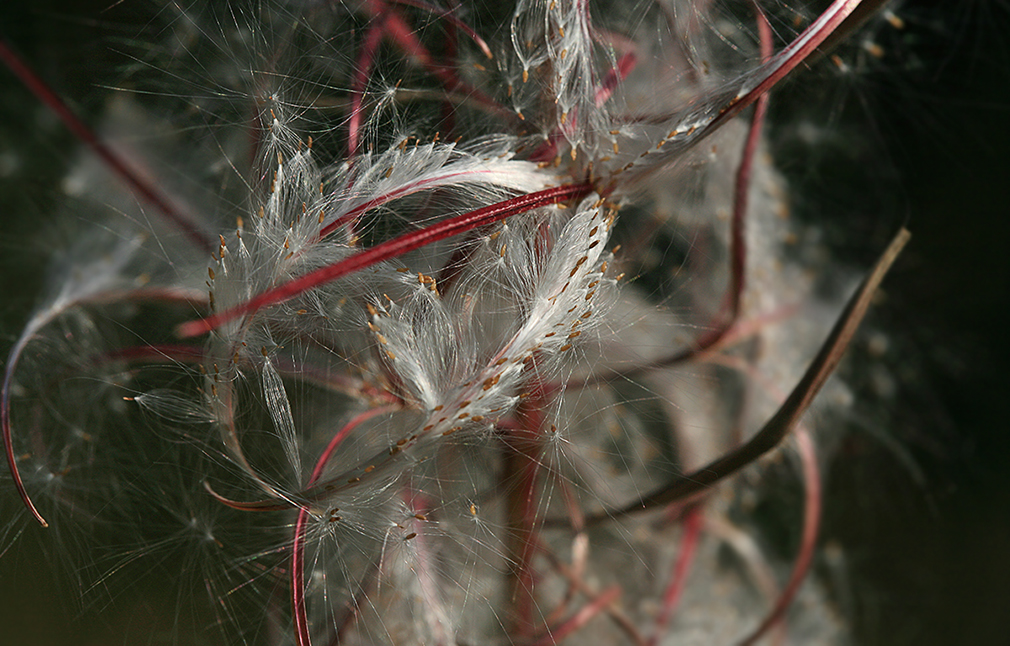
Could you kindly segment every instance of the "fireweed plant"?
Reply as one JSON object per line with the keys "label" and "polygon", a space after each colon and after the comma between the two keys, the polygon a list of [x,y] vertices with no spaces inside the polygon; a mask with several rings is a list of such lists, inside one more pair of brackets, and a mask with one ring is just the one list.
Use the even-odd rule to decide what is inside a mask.
{"label": "fireweed plant", "polygon": [[[53,267],[49,292],[10,351],[2,389],[3,440],[11,479],[26,515],[8,524],[6,542],[54,531],[70,567],[106,586],[136,560],[168,564],[189,597],[205,596],[217,619],[208,643],[294,644],[619,644],[752,643],[767,635],[806,644],[843,642],[846,632],[815,583],[801,585],[814,557],[821,502],[818,443],[800,420],[832,371],[908,234],[902,230],[844,306],[813,297],[817,250],[805,250],[805,228],[789,221],[786,189],[763,148],[762,129],[770,88],[864,23],[883,2],[520,0],[514,4],[411,0],[318,1],[165,7],[153,24],[161,41],[140,57],[101,125],[90,128],[3,42],[1,59],[82,141],[85,151],[63,185],[87,204],[73,216],[90,222]],[[768,551],[750,511],[762,478],[751,466],[767,455],[794,456],[803,490],[793,560]],[[829,400],[844,405],[845,385],[830,383]]]}

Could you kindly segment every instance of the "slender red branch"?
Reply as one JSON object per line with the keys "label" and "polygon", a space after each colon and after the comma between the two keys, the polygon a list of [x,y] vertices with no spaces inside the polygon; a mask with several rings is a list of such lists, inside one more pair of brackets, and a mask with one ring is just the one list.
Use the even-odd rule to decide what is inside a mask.
{"label": "slender red branch", "polygon": [[[14,376],[21,356],[35,335],[68,309],[85,303],[96,304],[129,301],[139,302],[147,300],[194,305],[202,304],[206,302],[184,291],[160,288],[144,288],[136,290],[100,292],[81,298],[58,302],[50,305],[48,309],[32,319],[9,353],[4,372],[3,384],[0,390],[0,432],[9,469],[20,498],[25,506],[40,525],[48,527],[47,523],[33,503],[24,486],[14,453],[10,415],[11,407],[11,394]],[[4,43],[0,40],[0,50]]]}
{"label": "slender red branch", "polygon": [[175,226],[195,244],[209,254],[215,247],[211,240],[191,218],[183,214],[179,208],[155,186],[147,181],[118,154],[102,141],[40,77],[24,63],[3,38],[0,38],[0,59],[37,98],[55,113],[68,129],[143,198],[157,208],[167,220]]}
{"label": "slender red branch", "polygon": [[582,628],[592,619],[614,602],[621,595],[621,587],[613,586],[603,592],[591,602],[578,611],[574,615],[561,625],[551,630],[534,643],[533,646],[554,646]]}
{"label": "slender red branch", "polygon": [[292,502],[284,499],[278,498],[262,501],[246,502],[233,500],[225,497],[214,490],[210,482],[204,481],[203,485],[205,490],[217,501],[222,504],[231,508],[241,511],[254,511],[258,512],[275,511],[280,511],[290,509],[296,505]]}
{"label": "slender red branch", "polygon": [[684,526],[684,533],[669,585],[664,593],[662,609],[657,619],[656,632],[649,642],[649,646],[655,646],[660,640],[675,612],[687,583],[687,579],[695,556],[703,520],[702,509],[700,505],[694,505],[687,510],[683,518]]}
{"label": "slender red branch", "polygon": [[11,406],[10,401],[13,379],[18,361],[28,343],[34,335],[33,330],[26,330],[25,334],[21,337],[10,353],[5,371],[2,388],[0,392],[0,422],[6,459],[17,491],[24,505],[42,527],[48,527],[48,523],[42,516],[30,498],[22,480],[13,450],[12,437],[12,427],[10,419]]}
{"label": "slender red branch", "polygon": [[869,307],[873,296],[888,271],[912,235],[903,228],[895,236],[874,267],[849,301],[828,337],[800,380],[775,414],[751,439],[700,469],[672,481],[647,494],[635,502],[622,508],[587,518],[587,525],[692,497],[749,465],[777,446],[795,427],[838,364]]}
{"label": "slender red branch", "polygon": [[[506,118],[510,121],[515,121],[517,117],[478,89],[465,82],[449,67],[436,63],[431,54],[418,38],[415,32],[396,11],[390,9],[387,18],[386,33],[405,53],[439,80],[448,91],[459,91],[484,106],[490,108],[497,114]],[[374,16],[382,14],[388,7],[382,0],[366,0],[367,8],[370,14]]]}
{"label": "slender red branch", "polygon": [[[309,513],[308,508],[303,506],[299,510],[292,545],[291,568],[291,590],[292,606],[295,634],[298,646],[311,646],[305,598],[304,565],[305,526],[308,520]],[[310,486],[315,483],[322,474],[326,465],[338,447],[353,430],[372,417],[391,411],[394,407],[386,406],[368,410],[358,414],[345,424],[333,437],[318,459],[307,484]]]}
{"label": "slender red branch", "polygon": [[362,100],[375,55],[386,27],[386,15],[380,15],[375,23],[371,25],[365,35],[357,63],[352,84],[352,90],[351,113],[348,126],[348,158],[353,158],[357,151],[362,108]]}
{"label": "slender red branch", "polygon": [[[713,318],[710,329],[695,339],[690,347],[667,357],[609,375],[588,379],[582,384],[568,384],[577,386],[594,384],[601,380],[610,380],[616,378],[630,378],[643,371],[664,368],[688,361],[710,350],[724,340],[736,324],[740,314],[743,295],[746,285],[746,217],[753,162],[761,137],[769,99],[769,95],[765,93],[758,98],[751,119],[740,163],[735,176],[733,213],[732,211],[729,255],[731,260],[730,283],[726,297],[728,304],[728,313],[725,305]],[[763,12],[755,1],[754,8],[757,14],[762,59],[767,60],[772,54],[773,48],[771,28]]]}
{"label": "slender red branch", "polygon": [[702,139],[710,132],[720,127],[758,99],[799,65],[833,34],[833,33],[859,6],[864,0],[834,0],[830,6],[799,36],[769,62],[765,69],[757,78],[761,79],[751,87],[744,87],[720,111],[718,116],[698,133],[697,138]]}
{"label": "slender red branch", "polygon": [[190,363],[194,364],[202,362],[206,356],[203,348],[198,346],[175,344],[169,345],[151,345],[122,348],[106,353],[92,357],[89,362],[96,364],[117,360],[134,361],[169,360],[179,363]]}
{"label": "slender red branch", "polygon": [[800,456],[805,486],[804,519],[800,546],[789,579],[772,609],[759,626],[746,638],[741,642],[739,646],[749,646],[755,643],[777,623],[782,620],[808,572],[811,564],[818,536],[822,505],[820,476],[815,447],[810,433],[802,426],[797,429],[795,435]]}
{"label": "slender red branch", "polygon": [[376,408],[370,409],[358,414],[349,421],[338,433],[334,435],[324,451],[320,456],[308,482],[309,487],[315,483],[321,475],[326,465],[339,445],[344,441],[351,431],[364,422],[376,416],[397,410],[395,406],[383,406]]}
{"label": "slender red branch", "polygon": [[[811,56],[845,22],[860,6],[865,0],[835,0],[803,33],[756,71],[738,79],[735,90],[729,89],[714,93],[704,105],[691,104],[678,116],[672,115],[629,118],[629,122],[646,123],[667,123],[672,119],[679,119],[686,129],[674,129],[669,135],[672,145],[665,146],[665,154],[680,153],[701,142],[751,105]],[[646,172],[652,172],[656,168],[648,168]]]}
{"label": "slender red branch", "polygon": [[598,107],[603,105],[612,95],[619,81],[624,81],[637,64],[637,57],[634,52],[627,52],[617,61],[617,65],[609,71],[600,85],[597,89],[595,96],[595,105]]}
{"label": "slender red branch", "polygon": [[464,32],[479,48],[486,58],[493,59],[492,53],[486,42],[477,34],[475,30],[449,10],[442,9],[421,0],[391,0],[397,4],[415,7],[429,12],[448,21],[454,27]]}
{"label": "slender red branch", "polygon": [[541,388],[535,386],[532,393],[518,410],[519,428],[509,432],[505,473],[509,479],[516,478],[510,485],[508,497],[508,512],[512,546],[508,552],[511,558],[510,577],[512,586],[511,599],[515,609],[514,630],[519,637],[531,637],[534,627],[535,589],[535,575],[532,565],[533,558],[537,550],[538,502],[536,496],[540,479],[540,455],[542,447],[541,434],[544,421],[545,394]]}
{"label": "slender red branch", "polygon": [[246,302],[209,317],[184,323],[178,329],[179,337],[191,337],[213,330],[230,321],[253,313],[262,308],[286,301],[304,292],[341,277],[449,237],[540,207],[585,197],[593,190],[589,183],[564,185],[517,197],[439,222],[417,231],[413,231],[360,252],[336,263],[311,272],[260,294]]}
{"label": "slender red branch", "polygon": [[[745,287],[746,259],[745,220],[749,199],[749,194],[752,166],[761,137],[770,94],[764,93],[757,100],[752,116],[741,160],[736,174],[734,190],[734,203],[731,228],[730,320],[713,342],[718,342],[735,322],[740,313],[743,294]],[[757,19],[762,60],[767,61],[773,54],[772,31],[767,19],[756,0],[751,0]]]}
{"label": "slender red branch", "polygon": [[308,512],[306,508],[301,508],[296,521],[291,560],[291,596],[294,627],[297,646],[311,646],[305,597],[304,566],[304,538],[305,528],[308,518]]}

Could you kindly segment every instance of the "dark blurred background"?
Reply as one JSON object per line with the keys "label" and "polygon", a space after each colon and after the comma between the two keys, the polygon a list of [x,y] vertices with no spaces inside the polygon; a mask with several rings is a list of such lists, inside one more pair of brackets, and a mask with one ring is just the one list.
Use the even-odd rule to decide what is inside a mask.
{"label": "dark blurred background", "polygon": [[[869,326],[888,331],[889,344],[878,358],[895,388],[891,398],[867,391],[840,461],[829,472],[824,542],[842,547],[844,578],[838,601],[853,618],[857,645],[1010,644],[1010,466],[1010,423],[1007,314],[1010,309],[1010,160],[1010,4],[1000,0],[914,0],[900,8],[904,29],[880,28],[873,34],[885,55],[868,59],[852,48],[838,52],[849,73],[827,58],[772,99],[782,143],[775,156],[801,197],[797,209],[804,218],[820,217],[839,257],[865,267],[900,224],[912,229],[913,241],[890,277]],[[0,350],[5,356],[39,293],[56,222],[57,186],[77,144],[71,135],[4,69],[0,70]],[[110,0],[38,0],[4,4],[0,11],[0,32],[92,124],[101,111],[107,87],[116,83],[129,39],[140,33],[153,8],[129,0],[105,12]],[[31,527],[0,559],[0,642],[7,644],[85,644],[146,643],[160,621],[157,593],[146,606],[121,598],[71,628],[77,609],[58,600],[81,592],[56,582],[32,541],[39,528]],[[789,129],[812,114],[848,141],[804,150]]]}

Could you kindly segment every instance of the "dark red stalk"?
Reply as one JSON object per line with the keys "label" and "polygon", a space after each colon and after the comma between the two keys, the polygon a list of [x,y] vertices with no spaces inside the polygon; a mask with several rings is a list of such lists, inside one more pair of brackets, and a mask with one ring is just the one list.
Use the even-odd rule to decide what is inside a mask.
{"label": "dark red stalk", "polygon": [[386,15],[380,15],[375,23],[371,25],[366,33],[357,62],[352,83],[352,92],[351,113],[348,126],[348,158],[353,158],[357,151],[362,108],[362,100],[375,55],[386,27]]}
{"label": "dark red stalk", "polygon": [[17,459],[13,451],[10,415],[10,398],[14,374],[18,360],[34,333],[23,335],[19,340],[10,353],[5,371],[2,388],[0,392],[0,421],[6,458],[17,491],[24,505],[42,527],[48,527],[48,523],[41,515],[33,503],[24,486],[17,464]]}
{"label": "dark red stalk", "polygon": [[767,70],[754,87],[742,90],[721,109],[717,117],[701,130],[695,138],[700,139],[720,127],[758,99],[810,56],[819,46],[830,38],[837,28],[845,22],[850,15],[858,9],[863,0],[834,0],[830,6],[801,34],[769,62]]}
{"label": "dark red stalk", "polygon": [[509,481],[508,514],[511,546],[509,550],[510,562],[511,598],[515,611],[513,627],[516,635],[521,638],[533,635],[535,600],[535,575],[532,562],[538,547],[538,531],[537,494],[540,476],[542,442],[541,437],[544,420],[543,410],[547,404],[546,396],[541,388],[535,387],[518,412],[519,428],[509,432],[506,437],[507,449],[505,473]]}
{"label": "dark red stalk", "polygon": [[616,66],[609,71],[595,93],[595,105],[598,107],[603,105],[612,95],[619,81],[623,81],[634,68],[637,63],[637,58],[634,52],[628,52],[619,59]]}
{"label": "dark red stalk", "polygon": [[[446,27],[442,45],[443,49],[443,59],[454,68],[458,68],[460,64],[459,55],[459,42],[458,31],[455,25],[451,22]],[[460,135],[456,135],[457,109],[452,100],[447,96],[441,107],[440,132],[444,132],[447,140],[454,140]],[[454,0],[450,3],[451,11],[458,9],[458,0]]]}
{"label": "dark red stalk", "polygon": [[[642,366],[638,366],[598,378],[589,378],[581,385],[569,382],[569,386],[590,385],[599,381],[631,377],[643,371],[663,368],[688,361],[709,350],[725,339],[727,335],[736,323],[740,313],[743,294],[746,286],[746,219],[753,162],[761,138],[769,97],[767,91],[758,98],[752,116],[740,163],[735,176],[734,197],[730,237],[730,283],[727,295],[728,313],[724,307],[714,318],[711,329],[695,339],[690,347],[677,353]],[[771,57],[773,48],[771,27],[759,6],[755,3],[754,8],[757,14],[762,59],[766,60]],[[628,72],[624,72],[621,76],[622,80]]]}
{"label": "dark red stalk", "polygon": [[681,541],[680,550],[675,564],[670,582],[664,594],[662,609],[657,621],[656,632],[649,642],[649,646],[655,646],[660,640],[675,612],[687,583],[687,579],[695,555],[703,521],[702,509],[700,505],[694,505],[687,510],[683,518],[684,528],[684,534]]}
{"label": "dark red stalk", "polygon": [[[731,254],[730,319],[718,336],[710,345],[720,340],[735,322],[740,312],[743,293],[745,289],[746,258],[745,221],[749,198],[753,162],[761,137],[769,99],[767,91],[758,98],[752,115],[747,138],[735,179],[734,194],[734,204],[731,227]],[[772,56],[773,48],[771,27],[756,0],[752,0],[757,19],[762,60],[766,61]]]}
{"label": "dark red stalk", "polygon": [[622,591],[619,586],[614,586],[604,591],[565,622],[559,626],[551,630],[535,642],[532,646],[554,646],[560,643],[583,627],[590,621],[618,599]]}
{"label": "dark red stalk", "polygon": [[722,480],[736,473],[776,447],[794,429],[841,359],[866,312],[879,285],[910,237],[910,233],[903,228],[896,235],[860,287],[851,298],[817,355],[808,367],[804,375],[775,414],[749,441],[694,472],[678,478],[645,495],[634,503],[587,519],[587,525],[635,512],[662,506],[700,494]]}
{"label": "dark red stalk", "polygon": [[[305,527],[309,513],[307,507],[300,507],[296,523],[292,546],[291,569],[291,598],[295,633],[298,646],[311,646],[305,601],[304,566],[304,555]],[[365,411],[354,417],[335,434],[317,461],[307,485],[312,486],[322,474],[328,461],[339,446],[355,428],[372,417],[391,411],[393,407],[386,406]]]}
{"label": "dark red stalk", "polygon": [[585,197],[594,189],[589,183],[564,185],[520,196],[433,224],[420,230],[410,232],[360,252],[336,263],[316,270],[260,294],[246,302],[209,317],[184,323],[178,329],[178,335],[184,338],[206,333],[232,320],[253,313],[262,308],[286,301],[304,292],[349,274],[449,237],[540,207]]}
{"label": "dark red stalk", "polygon": [[308,516],[307,510],[303,507],[299,512],[296,522],[292,548],[291,565],[291,592],[293,619],[297,646],[311,646],[311,638],[309,631],[304,591],[304,531]]}
{"label": "dark red stalk", "polygon": [[772,609],[757,629],[741,642],[739,646],[750,646],[755,643],[783,618],[808,572],[811,564],[818,536],[822,505],[820,475],[814,443],[808,431],[802,426],[796,430],[797,446],[801,460],[805,487],[804,519],[800,546],[790,577]]}
{"label": "dark red stalk", "polygon": [[99,364],[109,361],[123,360],[128,361],[153,361],[168,360],[178,363],[197,364],[202,362],[206,355],[203,347],[187,345],[173,344],[171,345],[160,345],[134,346],[120,349],[92,357],[89,361],[93,364]]}
{"label": "dark red stalk", "polygon": [[677,117],[673,115],[665,115],[658,120],[654,117],[631,119],[632,122],[660,123],[679,118],[683,126],[694,120],[693,126],[686,130],[672,130],[669,137],[678,137],[674,145],[665,147],[665,155],[684,151],[704,140],[756,101],[811,56],[844,23],[848,29],[848,19],[865,0],[834,0],[830,6],[799,36],[758,70],[737,80],[735,84],[736,90],[731,87],[713,93],[703,104],[690,106]]}
{"label": "dark red stalk", "polygon": [[[9,468],[18,494],[26,508],[43,527],[48,527],[48,523],[33,504],[23,484],[12,443],[12,426],[10,418],[11,392],[15,372],[22,353],[37,333],[71,307],[85,303],[97,304],[124,301],[133,301],[138,302],[147,300],[200,306],[206,304],[201,298],[195,298],[183,291],[163,288],[142,289],[136,290],[101,292],[88,297],[63,303],[58,307],[51,306],[46,312],[31,320],[20,338],[10,351],[4,371],[3,383],[0,392],[0,431]],[[0,40],[0,50],[4,46]]]}
{"label": "dark red stalk", "polygon": [[[436,63],[427,48],[420,42],[415,32],[395,10],[390,9],[387,16],[386,31],[388,36],[412,59],[441,81],[446,90],[452,92],[457,90],[484,106],[490,108],[496,113],[513,121],[517,120],[515,114],[500,105],[478,89],[461,80],[451,68]],[[367,0],[368,12],[374,16],[382,15],[388,6],[381,0]]]}
{"label": "dark red stalk", "polygon": [[397,4],[411,6],[427,11],[440,17],[448,21],[451,26],[464,32],[481,50],[484,55],[490,60],[493,56],[486,42],[477,34],[475,30],[462,20],[455,15],[451,10],[445,10],[420,0],[391,0]]}
{"label": "dark red stalk", "polygon": [[216,248],[211,240],[192,219],[182,213],[176,205],[154,185],[147,181],[119,155],[99,139],[96,135],[45,82],[20,59],[8,45],[4,39],[0,37],[0,59],[36,97],[56,114],[68,129],[143,198],[157,208],[167,220],[175,226],[195,244],[208,253]]}

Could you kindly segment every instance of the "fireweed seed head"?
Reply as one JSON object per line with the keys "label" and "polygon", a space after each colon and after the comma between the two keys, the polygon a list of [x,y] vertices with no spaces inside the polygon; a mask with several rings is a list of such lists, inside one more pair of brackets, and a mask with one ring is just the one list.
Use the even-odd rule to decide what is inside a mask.
{"label": "fireweed seed head", "polygon": [[[225,644],[747,643],[783,626],[804,643],[844,643],[846,632],[819,585],[801,584],[814,552],[821,499],[816,446],[798,419],[821,389],[904,239],[901,235],[845,307],[815,298],[810,261],[785,251],[809,230],[788,220],[788,188],[773,166],[761,136],[768,91],[877,1],[837,0],[818,11],[804,2],[520,0],[513,5],[369,0],[365,2],[260,2],[168,9],[154,17],[160,39],[135,58],[140,64],[94,130],[84,124],[1,42],[3,59],[86,144],[64,185],[97,208],[90,227],[55,265],[50,290],[9,354],[3,388],[3,434],[13,486],[31,515],[70,538],[59,549],[75,570],[106,587],[134,562],[181,562],[189,572],[178,584],[182,599],[203,599]],[[762,481],[753,469],[733,483],[717,484],[770,452],[794,429],[804,503],[795,562],[763,549],[760,525],[751,515]],[[828,404],[845,402],[845,385],[826,386]]]}

